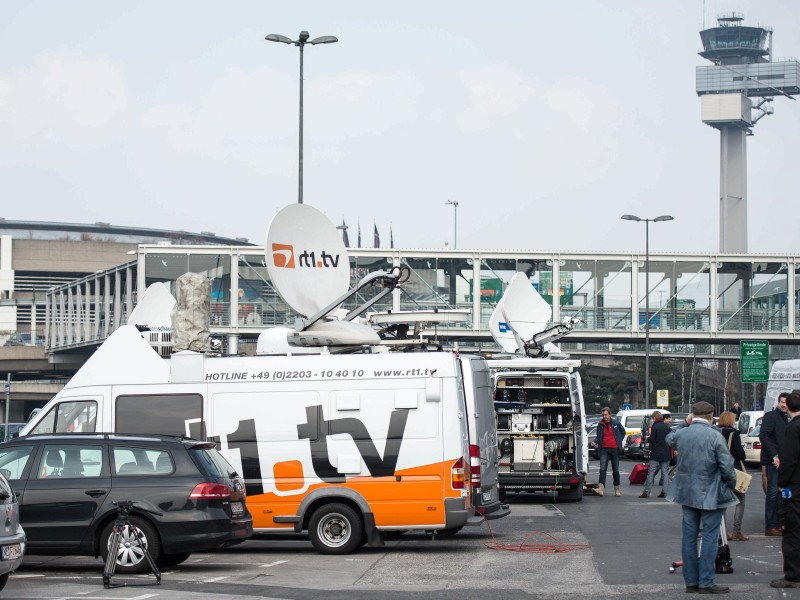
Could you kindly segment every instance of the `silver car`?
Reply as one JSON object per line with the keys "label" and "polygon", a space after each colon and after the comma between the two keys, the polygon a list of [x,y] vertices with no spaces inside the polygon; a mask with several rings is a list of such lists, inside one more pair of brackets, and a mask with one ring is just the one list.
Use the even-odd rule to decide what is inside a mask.
{"label": "silver car", "polygon": [[23,560],[26,544],[26,537],[19,518],[19,507],[16,496],[3,473],[0,473],[0,517],[3,523],[0,527],[0,591],[4,588],[8,580],[9,574],[19,568]]}

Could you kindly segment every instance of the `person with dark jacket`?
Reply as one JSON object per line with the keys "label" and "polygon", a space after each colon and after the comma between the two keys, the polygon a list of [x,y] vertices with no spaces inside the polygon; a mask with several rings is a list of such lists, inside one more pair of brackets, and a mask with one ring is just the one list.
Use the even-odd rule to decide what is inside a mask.
{"label": "person with dark jacket", "polygon": [[647,477],[644,490],[639,498],[648,498],[655,479],[656,472],[660,472],[660,479],[661,491],[658,497],[665,498],[669,487],[669,477],[668,473],[670,457],[669,447],[666,442],[666,436],[671,432],[671,428],[664,422],[662,413],[657,410],[652,413],[652,424],[648,439],[650,454]]}
{"label": "person with dark jacket", "polygon": [[731,412],[735,415],[735,420],[738,420],[742,412],[742,409],[740,404],[737,400],[733,405],[730,411]]}
{"label": "person with dark jacket", "polygon": [[786,404],[788,393],[784,392],[779,394],[776,407],[763,416],[759,438],[762,444],[760,459],[762,465],[766,466],[767,480],[767,488],[765,504],[765,536],[781,536],[782,532],[778,521],[778,469],[780,465],[779,453],[783,444],[788,418]]}
{"label": "person with dark jacket", "polygon": [[[746,472],[745,464],[746,454],[742,445],[740,433],[734,426],[736,419],[735,413],[731,411],[725,411],[718,417],[718,425],[721,429],[722,434],[734,460],[734,468]],[[727,540],[748,541],[749,537],[742,533],[741,528],[745,510],[746,494],[733,490],[734,495],[738,498],[739,502],[736,506],[733,519],[733,531],[727,534]]]}
{"label": "person with dark jacket", "polygon": [[600,459],[600,465],[599,484],[596,492],[602,496],[604,492],[608,463],[611,461],[615,496],[621,497],[619,465],[619,458],[625,433],[625,429],[620,422],[612,418],[610,408],[604,407],[601,412],[602,418],[597,427],[596,434],[596,445]]}
{"label": "person with dark jacket", "polygon": [[775,580],[770,583],[771,587],[780,588],[800,588],[800,391],[794,389],[787,397],[786,406],[792,420],[786,428],[784,441],[780,453],[780,465],[778,469],[778,486],[782,493],[783,501],[784,529],[782,543],[784,578]]}

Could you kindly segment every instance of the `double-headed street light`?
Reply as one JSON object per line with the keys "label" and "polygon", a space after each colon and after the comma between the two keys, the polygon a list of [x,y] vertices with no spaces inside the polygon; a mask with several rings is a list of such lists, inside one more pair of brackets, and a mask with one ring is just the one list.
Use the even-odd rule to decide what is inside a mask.
{"label": "double-headed street light", "polygon": [[671,215],[662,215],[651,219],[638,217],[638,216],[627,214],[620,217],[624,220],[641,222],[645,222],[646,238],[645,283],[646,287],[645,296],[645,395],[645,408],[650,408],[649,404],[650,392],[650,381],[649,358],[650,351],[649,336],[650,325],[649,304],[649,222],[657,222],[674,220]]}
{"label": "double-headed street light", "polygon": [[285,36],[277,34],[270,34],[265,37],[266,41],[279,42],[299,46],[300,52],[299,113],[299,158],[298,203],[303,204],[303,51],[306,44],[312,45],[333,43],[339,40],[334,36],[322,36],[309,40],[309,33],[306,31],[301,31],[297,40],[292,40]]}
{"label": "double-headed street light", "polygon": [[448,200],[444,203],[447,205],[454,205],[454,238],[453,249],[456,249],[457,245],[457,208],[460,202],[452,200]]}

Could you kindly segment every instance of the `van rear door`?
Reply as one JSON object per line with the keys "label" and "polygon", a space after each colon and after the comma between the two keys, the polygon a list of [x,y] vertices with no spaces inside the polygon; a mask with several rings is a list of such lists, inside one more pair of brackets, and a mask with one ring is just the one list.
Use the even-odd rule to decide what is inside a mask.
{"label": "van rear door", "polygon": [[489,519],[502,518],[510,513],[508,505],[501,503],[499,496],[498,473],[499,457],[495,414],[492,393],[492,382],[488,366],[481,357],[461,355],[460,359],[469,429],[471,493],[472,502],[477,514]]}
{"label": "van rear door", "polygon": [[586,428],[584,425],[586,417],[582,391],[582,386],[580,374],[576,372],[570,375],[569,382],[570,393],[574,414],[578,416],[574,435],[575,451],[576,471],[584,475],[584,479],[588,471],[588,437]]}

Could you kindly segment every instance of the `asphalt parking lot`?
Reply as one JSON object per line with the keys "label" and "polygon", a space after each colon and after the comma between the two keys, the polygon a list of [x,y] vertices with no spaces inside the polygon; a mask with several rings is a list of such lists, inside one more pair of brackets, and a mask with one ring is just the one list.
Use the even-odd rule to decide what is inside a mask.
{"label": "asphalt parking lot", "polygon": [[[159,587],[152,576],[114,577],[113,584],[128,584],[108,591],[102,587],[102,561],[89,558],[29,556],[3,592],[3,598],[125,598],[129,599],[162,598],[267,598],[304,599],[319,598],[323,589],[326,600],[347,599],[451,598],[468,599],[499,598],[669,598],[685,592],[681,573],[669,574],[670,563],[680,557],[680,507],[656,498],[638,499],[643,487],[627,485],[627,475],[635,462],[622,460],[623,496],[587,497],[580,503],[555,504],[544,494],[511,496],[512,514],[506,518],[444,538],[431,539],[421,534],[406,534],[387,542],[386,548],[367,548],[347,557],[320,556],[302,536],[287,536],[281,539],[253,540],[228,550],[195,554],[184,564],[165,571]],[[752,537],[749,542],[732,542],[734,574],[718,575],[716,582],[733,587],[729,598],[781,598],[794,596],[769,587],[769,580],[782,576],[779,538],[766,538],[763,533],[763,494],[756,479],[749,493],[743,530]],[[590,482],[597,481],[597,461],[591,461]]]}

